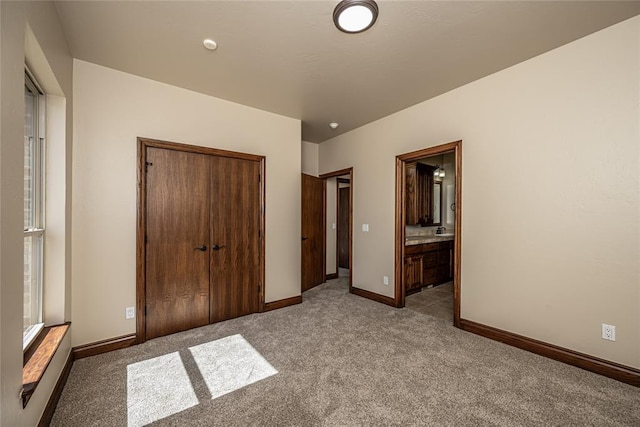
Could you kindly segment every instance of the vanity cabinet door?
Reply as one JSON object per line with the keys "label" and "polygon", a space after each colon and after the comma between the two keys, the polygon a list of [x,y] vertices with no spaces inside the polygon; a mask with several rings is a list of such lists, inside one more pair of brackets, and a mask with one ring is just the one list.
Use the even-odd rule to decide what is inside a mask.
{"label": "vanity cabinet door", "polygon": [[451,272],[452,268],[452,264],[451,260],[452,244],[451,242],[441,242],[439,249],[437,252],[437,284],[444,283],[450,280],[452,276]]}
{"label": "vanity cabinet door", "polygon": [[438,283],[438,267],[431,264],[424,264],[423,273],[423,285],[426,286],[430,285],[434,285]]}
{"label": "vanity cabinet door", "polygon": [[425,252],[423,256],[424,261],[424,268],[434,267],[439,263],[437,262],[438,256],[438,252],[436,251],[431,251],[429,252]]}
{"label": "vanity cabinet door", "polygon": [[448,267],[449,261],[449,250],[448,248],[446,249],[442,249],[437,251],[437,265],[441,265],[446,264]]}
{"label": "vanity cabinet door", "polygon": [[422,288],[423,279],[423,256],[412,256],[405,258],[405,281],[406,291],[409,291]]}
{"label": "vanity cabinet door", "polygon": [[437,283],[439,284],[448,282],[450,280],[449,275],[449,271],[450,269],[448,264],[444,265],[439,265],[437,268]]}

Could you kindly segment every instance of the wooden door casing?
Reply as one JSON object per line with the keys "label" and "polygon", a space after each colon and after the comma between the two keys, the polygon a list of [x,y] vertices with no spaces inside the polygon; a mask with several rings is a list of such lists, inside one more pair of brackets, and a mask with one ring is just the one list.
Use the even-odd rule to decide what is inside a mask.
{"label": "wooden door casing", "polygon": [[324,282],[325,278],[324,251],[324,209],[325,180],[308,175],[302,173],[301,215],[302,213],[301,269],[302,283],[301,290],[305,291]]}
{"label": "wooden door casing", "polygon": [[260,178],[260,163],[255,161],[222,157],[211,157],[211,248],[211,309],[210,314],[212,323],[245,315],[259,311],[260,269],[259,258],[259,242],[261,237],[260,222],[260,199],[258,185]]}
{"label": "wooden door casing", "polygon": [[[209,241],[209,182],[210,156],[150,147],[147,151],[147,174],[146,263],[146,337],[149,339],[209,324],[209,251],[207,245]],[[197,248],[206,247],[204,251]]]}

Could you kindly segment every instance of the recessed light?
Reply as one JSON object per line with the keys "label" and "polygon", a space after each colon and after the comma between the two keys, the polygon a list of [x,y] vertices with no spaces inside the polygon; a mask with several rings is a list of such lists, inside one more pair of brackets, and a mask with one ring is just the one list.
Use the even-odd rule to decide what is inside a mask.
{"label": "recessed light", "polygon": [[339,30],[348,33],[357,33],[362,32],[370,28],[375,23],[378,16],[378,6],[374,0],[342,0],[335,8],[333,14],[334,23]]}
{"label": "recessed light", "polygon": [[216,50],[218,46],[216,42],[214,40],[210,39],[204,39],[203,42],[204,47],[209,50]]}
{"label": "recessed light", "polygon": [[329,122],[329,126],[331,129],[335,129],[340,125],[336,122],[331,122],[330,124]]}

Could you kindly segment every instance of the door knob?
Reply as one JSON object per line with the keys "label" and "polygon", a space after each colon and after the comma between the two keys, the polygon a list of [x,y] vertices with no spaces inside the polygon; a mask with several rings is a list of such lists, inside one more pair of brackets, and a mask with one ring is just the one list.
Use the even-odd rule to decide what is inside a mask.
{"label": "door knob", "polygon": [[302,241],[307,240],[308,240],[308,237],[302,237]]}
{"label": "door knob", "polygon": [[199,250],[203,252],[207,250],[207,246],[205,245],[200,246],[202,247],[197,247],[193,249]]}
{"label": "door knob", "polygon": [[212,249],[217,251],[222,248],[227,247],[224,245],[217,245],[217,244],[212,246]]}

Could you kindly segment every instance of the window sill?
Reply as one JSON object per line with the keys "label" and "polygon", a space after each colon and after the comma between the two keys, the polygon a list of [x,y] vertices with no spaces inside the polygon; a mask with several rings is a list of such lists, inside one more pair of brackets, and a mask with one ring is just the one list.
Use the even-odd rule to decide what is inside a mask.
{"label": "window sill", "polygon": [[42,333],[43,337],[39,342],[33,344],[34,350],[25,362],[23,366],[23,386],[21,394],[22,402],[24,408],[33,394],[66,334],[70,326],[70,321],[64,324],[49,327],[45,327]]}

